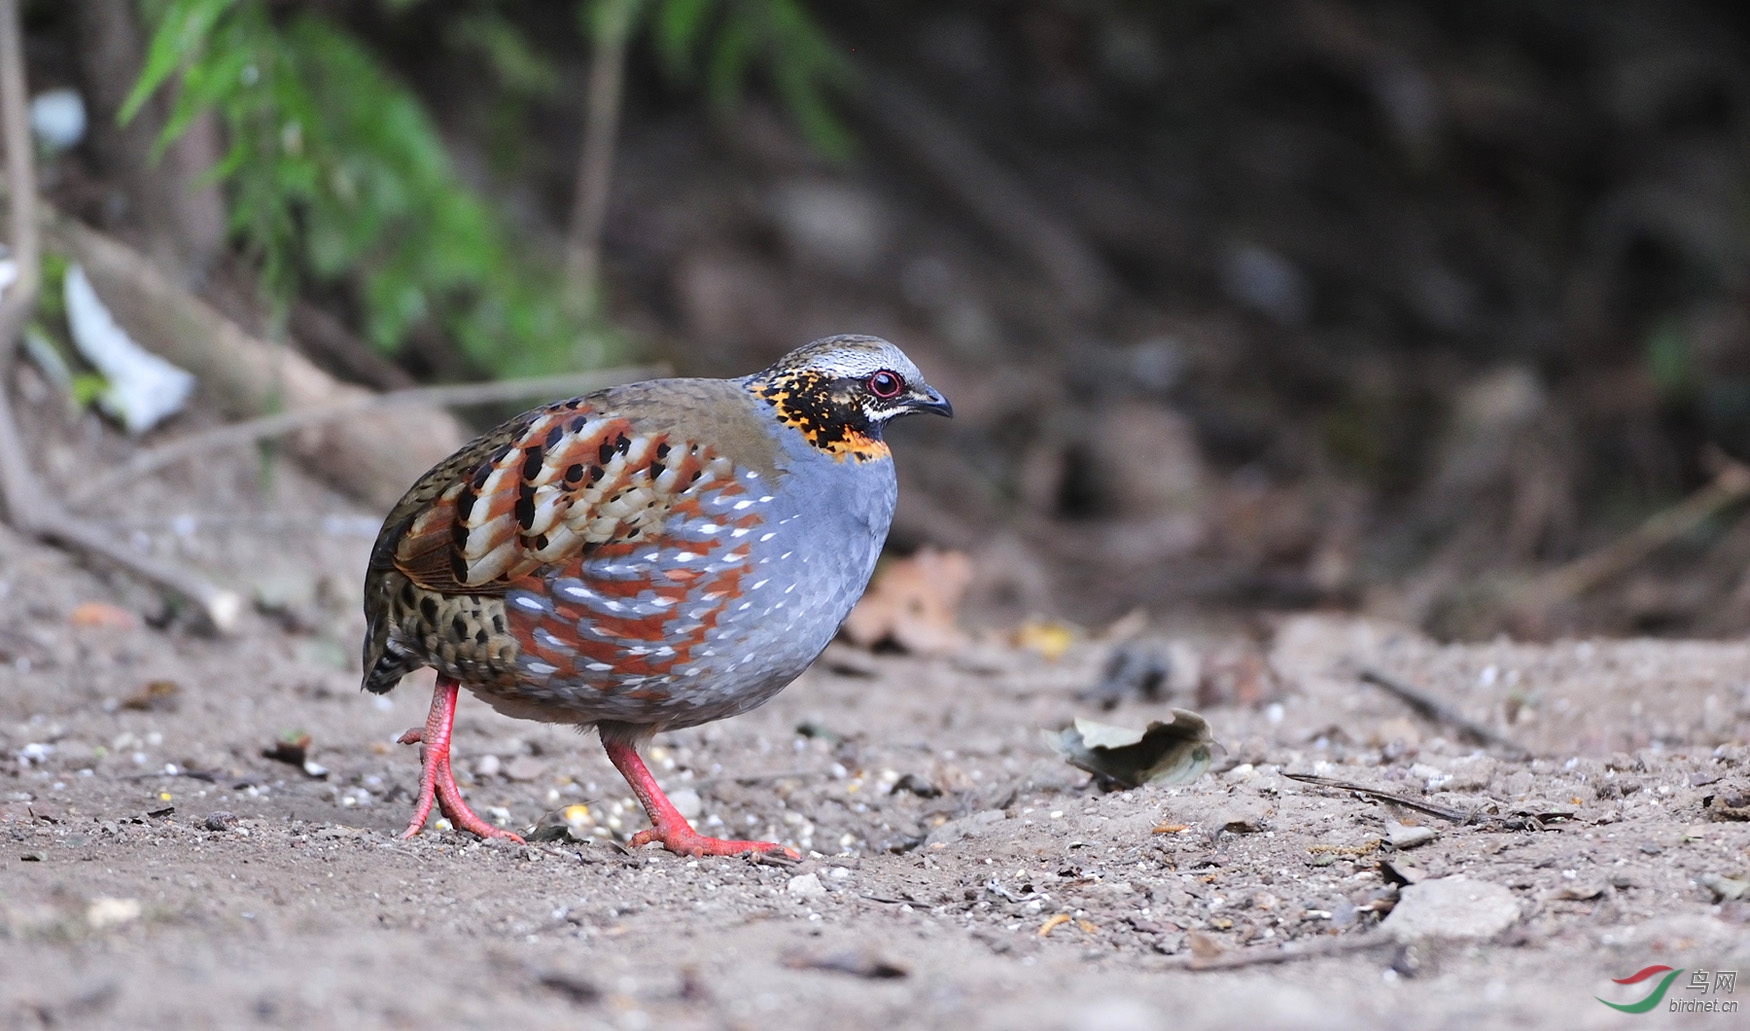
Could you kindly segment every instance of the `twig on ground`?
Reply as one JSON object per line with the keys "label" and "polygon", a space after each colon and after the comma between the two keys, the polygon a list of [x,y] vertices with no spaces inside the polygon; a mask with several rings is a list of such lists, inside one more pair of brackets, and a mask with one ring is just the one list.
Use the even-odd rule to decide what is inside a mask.
{"label": "twig on ground", "polygon": [[1399,794],[1382,791],[1351,782],[1310,774],[1284,773],[1288,779],[1330,789],[1351,792],[1385,803],[1396,805],[1458,824],[1471,822],[1475,814],[1470,811],[1441,806]]}
{"label": "twig on ground", "polygon": [[1358,674],[1362,681],[1381,687],[1408,705],[1420,715],[1431,721],[1451,726],[1479,743],[1496,747],[1509,754],[1512,759],[1521,761],[1532,757],[1530,752],[1506,736],[1465,716],[1451,707],[1416,688],[1403,679],[1373,667],[1364,667]]}
{"label": "twig on ground", "polygon": [[1509,611],[1534,616],[1555,605],[1581,595],[1637,565],[1656,550],[1686,534],[1729,507],[1750,497],[1750,468],[1726,458],[1712,481],[1673,507],[1654,514],[1633,531],[1611,543],[1548,572],[1521,588],[1509,602]]}
{"label": "twig on ground", "polygon": [[0,0],[0,138],[4,139],[12,255],[17,265],[17,277],[0,298],[0,487],[12,526],[21,533],[74,548],[125,570],[195,605],[216,630],[230,631],[244,607],[241,595],[212,585],[191,572],[138,554],[116,539],[115,531],[71,515],[44,489],[30,465],[19,436],[7,388],[12,361],[18,339],[35,306],[40,285],[41,250],[36,208],[36,182],[25,102],[25,77],[17,0]]}
{"label": "twig on ground", "polygon": [[667,366],[642,366],[484,383],[421,387],[357,397],[332,403],[245,420],[192,434],[140,452],[112,469],[89,476],[81,485],[80,496],[93,496],[177,462],[227,448],[238,447],[362,413],[374,413],[399,407],[435,407],[491,403],[535,397],[568,397],[609,386],[665,374]]}
{"label": "twig on ground", "polygon": [[1253,966],[1278,964],[1343,955],[1398,944],[1390,933],[1374,930],[1346,936],[1321,938],[1307,945],[1276,948],[1262,947],[1245,949],[1207,958],[1192,956],[1175,957],[1153,968],[1198,972],[1236,969]]}

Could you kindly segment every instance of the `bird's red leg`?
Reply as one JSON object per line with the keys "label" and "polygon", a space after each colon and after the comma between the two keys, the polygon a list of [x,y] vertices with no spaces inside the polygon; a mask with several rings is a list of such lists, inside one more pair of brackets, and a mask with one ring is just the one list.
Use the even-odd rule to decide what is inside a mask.
{"label": "bird's red leg", "polygon": [[722,856],[756,852],[780,851],[793,858],[800,858],[799,852],[772,842],[727,840],[700,835],[672,805],[648,770],[631,742],[607,737],[602,740],[608,757],[625,779],[647,812],[654,826],[633,836],[629,844],[635,848],[656,840],[673,853],[694,856]]}
{"label": "bird's red leg", "polygon": [[459,691],[458,681],[440,674],[437,679],[432,705],[423,730],[410,730],[399,739],[401,744],[422,743],[422,770],[419,796],[414,816],[401,837],[409,840],[422,830],[435,799],[441,810],[456,829],[471,832],[483,838],[500,837],[523,843],[523,839],[514,833],[492,826],[477,816],[467,807],[453,778],[449,756],[453,719]]}

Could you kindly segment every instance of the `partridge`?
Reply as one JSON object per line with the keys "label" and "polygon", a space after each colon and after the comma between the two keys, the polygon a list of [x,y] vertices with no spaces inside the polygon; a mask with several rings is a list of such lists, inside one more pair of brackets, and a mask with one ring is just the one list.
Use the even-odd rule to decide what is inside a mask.
{"label": "partridge", "polygon": [[439,674],[427,722],[400,740],[423,745],[419,800],[403,838],[420,832],[435,801],[454,827],[485,837],[521,839],[478,818],[465,804],[452,776],[448,746],[460,687],[509,716],[596,728],[609,758],[644,806],[653,826],[631,840],[697,856],[774,850],[775,842],[717,840],[697,833],[669,802],[638,754],[653,734],[730,717],[764,703],[798,676],[824,649],[867,585],[892,520],[898,487],[883,428],[895,417],[922,411],[951,416],[951,407],[896,346],[877,337],[844,335],[815,341],[742,379],[666,379],[627,385],[536,408],[477,438],[421,477],[388,515],[371,552],[365,587],[364,690],[382,694],[422,665]]}

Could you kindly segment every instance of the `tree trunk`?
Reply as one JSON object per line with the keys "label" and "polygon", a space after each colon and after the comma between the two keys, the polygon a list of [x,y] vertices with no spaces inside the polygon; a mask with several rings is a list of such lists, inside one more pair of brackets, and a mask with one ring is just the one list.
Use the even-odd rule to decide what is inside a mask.
{"label": "tree trunk", "polygon": [[199,185],[198,178],[221,157],[221,133],[211,114],[198,117],[156,163],[150,153],[165,124],[169,102],[163,94],[153,97],[125,128],[117,124],[117,114],[140,74],[148,41],[137,15],[134,0],[82,0],[73,6],[83,92],[88,108],[92,149],[104,173],[124,189],[140,227],[147,233],[152,256],[186,286],[196,286],[220,255],[227,239],[224,203],[216,184]]}

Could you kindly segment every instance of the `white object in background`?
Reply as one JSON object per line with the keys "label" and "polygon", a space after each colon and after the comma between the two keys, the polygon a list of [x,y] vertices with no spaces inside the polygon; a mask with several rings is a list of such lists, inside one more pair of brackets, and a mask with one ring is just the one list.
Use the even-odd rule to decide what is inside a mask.
{"label": "white object in background", "polygon": [[69,88],[61,88],[46,91],[37,95],[30,101],[29,118],[32,131],[39,142],[51,151],[63,151],[75,146],[83,139],[87,126],[87,113],[79,91]]}
{"label": "white object in background", "polygon": [[140,434],[182,407],[196,383],[194,376],[142,348],[130,338],[99,299],[81,267],[75,264],[66,269],[64,294],[69,326],[75,347],[104,377],[108,385],[98,401],[105,411],[121,421],[131,434]]}

